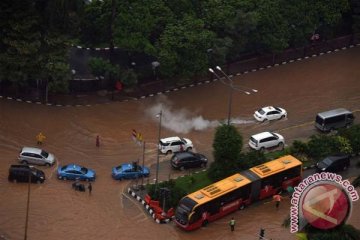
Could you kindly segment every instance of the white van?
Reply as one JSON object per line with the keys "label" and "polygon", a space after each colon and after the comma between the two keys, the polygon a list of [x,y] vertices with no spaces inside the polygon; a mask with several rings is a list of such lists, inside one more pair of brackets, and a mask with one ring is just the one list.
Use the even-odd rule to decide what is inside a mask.
{"label": "white van", "polygon": [[348,110],[343,108],[338,108],[340,109],[336,109],[324,112],[318,113],[316,117],[315,123],[315,127],[320,130],[325,132],[335,130],[339,128],[346,127],[350,126],[354,121],[354,116],[352,112]]}

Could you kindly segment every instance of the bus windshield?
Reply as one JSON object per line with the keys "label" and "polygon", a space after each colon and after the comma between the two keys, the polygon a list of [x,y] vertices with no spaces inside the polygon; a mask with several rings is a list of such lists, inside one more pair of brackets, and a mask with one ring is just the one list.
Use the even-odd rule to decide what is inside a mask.
{"label": "bus windshield", "polygon": [[180,202],[178,207],[176,211],[176,217],[180,218],[183,221],[187,222],[187,218],[189,214],[195,206],[197,203],[191,199],[187,197],[184,197]]}

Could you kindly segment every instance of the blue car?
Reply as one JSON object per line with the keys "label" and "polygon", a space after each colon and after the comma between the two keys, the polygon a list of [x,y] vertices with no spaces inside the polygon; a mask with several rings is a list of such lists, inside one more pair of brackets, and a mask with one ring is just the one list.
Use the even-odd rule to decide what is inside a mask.
{"label": "blue car", "polygon": [[131,164],[128,163],[115,167],[112,168],[112,177],[116,180],[128,179],[132,179],[144,177],[148,177],[150,173],[150,172],[149,168],[145,167],[144,168],[136,164]]}
{"label": "blue car", "polygon": [[68,164],[70,165],[60,166],[59,166],[57,170],[57,174],[59,179],[68,180],[66,179],[75,180],[79,180],[94,181],[96,177],[96,174],[94,170],[83,167],[79,165],[73,164]]}

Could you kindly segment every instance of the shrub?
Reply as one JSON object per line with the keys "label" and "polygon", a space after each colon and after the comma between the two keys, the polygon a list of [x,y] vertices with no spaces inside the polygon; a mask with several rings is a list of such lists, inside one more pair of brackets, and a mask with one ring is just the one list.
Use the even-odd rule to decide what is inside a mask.
{"label": "shrub", "polygon": [[175,181],[171,179],[171,180],[164,182],[159,183],[158,186],[157,191],[155,191],[155,184],[149,185],[146,186],[147,190],[148,193],[151,198],[151,199],[160,201],[160,206],[162,206],[162,198],[160,195],[160,189],[163,188],[168,188],[170,191],[169,197],[166,201],[166,207],[165,211],[172,207],[176,207],[181,198],[185,196],[187,192],[180,188],[176,186]]}
{"label": "shrub", "polygon": [[353,153],[358,154],[360,153],[360,124],[356,124],[358,125],[353,125],[353,126],[347,129],[343,129],[339,130],[338,135],[344,137],[349,140],[353,151]]}
{"label": "shrub", "polygon": [[349,142],[346,138],[339,136],[319,135],[314,135],[310,137],[310,140],[307,145],[308,149],[307,150],[307,155],[315,160],[319,160],[324,157],[330,155],[337,153],[351,153],[352,151],[351,146]]}
{"label": "shrub", "polygon": [[301,142],[303,141],[295,140],[290,148],[290,150],[291,154],[296,155],[303,155],[307,153],[308,151],[308,147],[307,143]]}
{"label": "shrub", "polygon": [[248,169],[255,166],[259,165],[267,161],[267,160],[263,152],[259,151],[251,151],[241,155],[241,158],[240,158],[238,167],[239,171]]}

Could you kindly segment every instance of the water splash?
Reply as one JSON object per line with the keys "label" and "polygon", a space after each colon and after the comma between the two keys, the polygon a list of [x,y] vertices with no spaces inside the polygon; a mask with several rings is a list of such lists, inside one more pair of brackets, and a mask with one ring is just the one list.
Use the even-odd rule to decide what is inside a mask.
{"label": "water splash", "polygon": [[[181,133],[185,134],[193,130],[197,131],[201,131],[211,127],[217,127],[222,123],[226,123],[227,121],[220,122],[216,120],[211,121],[206,119],[200,115],[196,116],[191,112],[185,109],[173,109],[170,102],[168,100],[160,99],[161,102],[159,102],[146,110],[146,115],[155,121],[159,121],[156,116],[162,111],[162,126],[177,133]],[[234,118],[230,120],[232,124],[248,124],[255,122],[251,120],[246,120],[238,118]]]}

